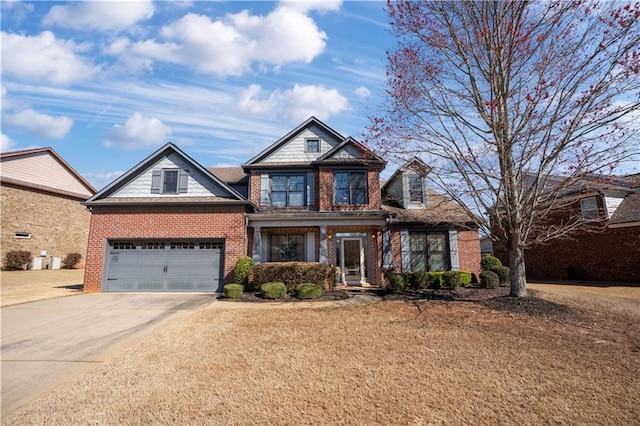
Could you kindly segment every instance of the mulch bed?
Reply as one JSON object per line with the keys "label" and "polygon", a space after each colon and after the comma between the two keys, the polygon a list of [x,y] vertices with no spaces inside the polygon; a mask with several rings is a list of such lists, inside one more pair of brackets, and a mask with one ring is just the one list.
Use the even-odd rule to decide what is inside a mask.
{"label": "mulch bed", "polygon": [[[509,288],[502,287],[494,289],[482,288],[478,286],[470,286],[454,290],[444,289],[407,290],[404,294],[396,294],[386,293],[382,291],[376,292],[369,291],[367,294],[379,296],[382,301],[453,301],[476,302],[496,311],[525,314],[529,316],[545,318],[574,316],[576,312],[564,305],[540,298],[536,290],[528,290],[528,296],[524,298],[509,297]],[[257,303],[280,302],[306,302],[311,303],[315,301],[332,301],[348,299],[357,293],[351,291],[336,290],[324,293],[321,297],[311,300],[300,300],[290,296],[279,299],[265,299],[257,293],[245,292],[239,299],[227,300],[233,302],[248,302]]]}

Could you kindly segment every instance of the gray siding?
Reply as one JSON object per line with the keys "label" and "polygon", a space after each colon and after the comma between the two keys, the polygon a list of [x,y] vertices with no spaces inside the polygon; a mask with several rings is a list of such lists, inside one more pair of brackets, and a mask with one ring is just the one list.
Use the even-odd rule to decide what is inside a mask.
{"label": "gray siding", "polygon": [[175,194],[152,193],[151,190],[154,170],[177,168],[183,170],[189,170],[189,174],[188,181],[179,183],[183,186],[186,183],[187,192],[178,194],[181,196],[191,196],[195,197],[204,196],[210,196],[229,197],[229,193],[225,189],[218,185],[176,154],[172,153],[158,161],[113,194],[110,196],[115,198],[130,197],[175,197]]}
{"label": "gray siding", "polygon": [[[266,163],[297,162],[309,162],[313,161],[336,146],[341,142],[322,130],[316,126],[310,126],[295,137],[284,144],[270,155],[261,161]],[[305,152],[306,145],[305,141],[309,138],[318,138],[320,141],[320,152],[315,153]]]}
{"label": "gray siding", "polygon": [[340,150],[336,153],[330,158],[339,159],[359,159],[363,158],[362,152],[353,146],[349,145],[344,148]]}

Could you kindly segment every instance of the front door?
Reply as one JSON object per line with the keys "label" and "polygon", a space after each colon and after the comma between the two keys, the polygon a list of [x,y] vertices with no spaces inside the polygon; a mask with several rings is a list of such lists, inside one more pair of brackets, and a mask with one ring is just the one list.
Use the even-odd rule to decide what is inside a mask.
{"label": "front door", "polygon": [[342,281],[347,284],[354,285],[360,285],[366,283],[366,264],[365,245],[362,238],[342,238],[340,245],[340,252],[341,254],[340,265],[342,272]]}

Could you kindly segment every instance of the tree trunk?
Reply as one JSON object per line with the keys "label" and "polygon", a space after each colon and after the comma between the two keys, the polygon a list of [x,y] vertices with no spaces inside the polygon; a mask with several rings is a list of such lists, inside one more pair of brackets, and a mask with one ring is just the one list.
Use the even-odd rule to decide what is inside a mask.
{"label": "tree trunk", "polygon": [[527,296],[525,266],[524,249],[520,248],[510,249],[509,255],[510,275],[510,296],[515,297],[523,297]]}

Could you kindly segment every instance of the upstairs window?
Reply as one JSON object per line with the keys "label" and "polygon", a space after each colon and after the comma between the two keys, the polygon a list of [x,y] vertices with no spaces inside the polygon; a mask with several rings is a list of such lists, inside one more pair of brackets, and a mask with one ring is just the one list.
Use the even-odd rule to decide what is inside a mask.
{"label": "upstairs window", "polygon": [[585,221],[593,221],[599,219],[599,214],[597,202],[595,197],[588,198],[582,199],[580,201],[581,206],[581,210],[582,216]]}
{"label": "upstairs window", "polygon": [[319,139],[306,139],[305,153],[306,152],[310,152],[315,153],[320,151],[320,143]]}
{"label": "upstairs window", "polygon": [[415,202],[424,203],[424,191],[423,178],[419,176],[408,176],[408,183],[409,199],[411,202]]}
{"label": "upstairs window", "polygon": [[184,193],[188,193],[189,174],[189,170],[171,169],[161,169],[157,170],[153,170],[152,175],[151,193],[173,194]]}
{"label": "upstairs window", "polygon": [[271,178],[271,205],[275,207],[283,207],[292,206],[297,207],[305,205],[305,182],[304,175],[273,175]]}
{"label": "upstairs window", "polygon": [[367,174],[364,172],[338,172],[334,173],[334,204],[339,205],[356,205],[367,204]]}

